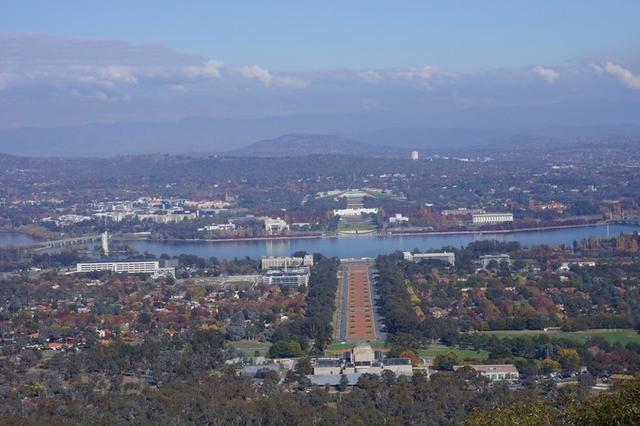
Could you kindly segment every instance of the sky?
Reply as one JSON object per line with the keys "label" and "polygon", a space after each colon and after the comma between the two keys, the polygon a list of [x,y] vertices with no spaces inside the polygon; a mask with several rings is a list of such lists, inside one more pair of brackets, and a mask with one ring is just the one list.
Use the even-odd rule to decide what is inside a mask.
{"label": "sky", "polygon": [[325,1],[290,0],[276,1],[174,1],[156,0],[62,1],[1,1],[0,27],[3,32],[31,32],[73,37],[110,38],[135,42],[159,43],[177,50],[213,57],[237,66],[253,63],[279,70],[360,68],[417,67],[429,63],[458,70],[539,64],[562,64],[594,56],[629,53],[638,48],[640,5],[639,1],[539,0],[534,2],[517,0],[467,1],[448,0],[380,1],[373,0]]}
{"label": "sky", "polygon": [[[518,1],[359,1],[168,1],[162,0],[58,1],[0,1],[0,128],[77,125],[96,122],[176,120],[192,116],[243,118],[306,115],[388,113],[388,117],[427,115],[437,124],[434,114],[448,114],[448,125],[456,126],[456,113],[469,111],[522,111],[522,126],[533,110],[544,113],[530,125],[584,124],[597,120],[608,123],[633,122],[640,94],[640,1]],[[466,118],[458,124],[464,128],[475,124]],[[500,125],[496,112],[491,125]],[[394,118],[385,124],[403,124]]]}

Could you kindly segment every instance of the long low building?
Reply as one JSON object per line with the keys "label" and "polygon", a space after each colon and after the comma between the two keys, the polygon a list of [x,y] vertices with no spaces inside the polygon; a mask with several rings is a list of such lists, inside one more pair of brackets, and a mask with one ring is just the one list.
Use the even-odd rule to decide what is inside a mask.
{"label": "long low building", "polygon": [[439,260],[448,263],[453,266],[455,265],[455,253],[451,252],[425,253],[419,253],[403,252],[403,256],[405,260],[409,261],[420,262],[424,260]]}
{"label": "long low building", "polygon": [[125,273],[129,274],[133,273],[150,274],[157,276],[175,275],[175,269],[171,267],[165,268],[160,268],[160,262],[156,260],[143,260],[139,261],[107,262],[101,262],[79,263],[76,266],[76,273],[104,272]]}
{"label": "long low building", "polygon": [[314,260],[313,255],[308,254],[301,257],[262,257],[261,262],[261,269],[265,270],[275,268],[306,266],[310,267],[314,265]]}
{"label": "long low building", "polygon": [[453,367],[454,371],[465,367],[469,367],[478,372],[483,376],[488,378],[493,381],[515,381],[519,379],[519,373],[516,367],[512,364],[499,364],[485,365],[477,364],[475,365],[458,365]]}
{"label": "long low building", "polygon": [[335,216],[358,216],[370,214],[374,214],[374,215],[378,213],[378,208],[347,208],[343,209],[336,209],[332,211]]}
{"label": "long low building", "polygon": [[493,224],[509,222],[513,222],[513,213],[484,213],[482,214],[472,214],[472,223],[475,225],[489,224]]}
{"label": "long low building", "polygon": [[269,285],[290,286],[297,287],[309,285],[308,284],[310,276],[310,271],[308,267],[297,267],[299,268],[275,269],[268,270],[263,276],[262,279],[262,283]]}

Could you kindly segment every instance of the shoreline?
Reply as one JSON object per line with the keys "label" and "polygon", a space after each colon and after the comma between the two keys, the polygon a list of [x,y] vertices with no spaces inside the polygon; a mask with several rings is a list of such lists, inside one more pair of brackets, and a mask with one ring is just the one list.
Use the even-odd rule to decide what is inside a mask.
{"label": "shoreline", "polygon": [[406,236],[427,236],[431,235],[435,236],[474,235],[512,234],[528,232],[544,231],[577,228],[598,227],[608,225],[605,221],[600,223],[584,224],[561,225],[502,230],[480,231],[431,231],[399,233],[380,233],[356,234],[346,235],[342,234],[328,235],[324,234],[316,235],[287,236],[255,237],[229,238],[205,239],[152,239],[146,238],[134,239],[113,237],[115,241],[144,241],[157,242],[214,243],[237,242],[285,241],[290,240],[323,239],[358,238],[365,237],[396,238]]}
{"label": "shoreline", "polygon": [[[564,225],[556,225],[540,227],[532,227],[513,229],[490,230],[480,231],[476,230],[454,231],[419,231],[392,233],[342,234],[285,235],[277,236],[247,237],[225,238],[197,239],[193,238],[185,239],[170,238],[164,239],[138,238],[129,238],[116,235],[111,236],[113,241],[130,242],[144,241],[151,242],[182,243],[218,243],[280,241],[307,240],[316,239],[340,239],[370,237],[387,238],[397,238],[415,236],[445,236],[468,235],[486,236],[495,235],[506,235],[531,232],[539,232],[568,229],[583,228],[591,228],[600,227],[608,225],[623,225],[634,226],[633,224],[597,222],[593,223]],[[31,238],[37,242],[38,240],[29,234],[15,230],[0,229],[0,236],[7,234],[22,235]],[[10,245],[0,244],[0,247],[9,247]]]}

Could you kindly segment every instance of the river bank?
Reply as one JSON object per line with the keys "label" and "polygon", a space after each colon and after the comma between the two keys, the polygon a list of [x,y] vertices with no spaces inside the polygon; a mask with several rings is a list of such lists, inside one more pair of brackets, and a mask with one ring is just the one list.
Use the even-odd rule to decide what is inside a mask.
{"label": "river bank", "polygon": [[579,228],[599,227],[607,225],[606,221],[597,223],[585,224],[559,225],[539,227],[533,227],[499,230],[486,230],[482,231],[476,230],[454,231],[426,231],[404,232],[386,232],[354,234],[336,234],[298,235],[284,235],[274,236],[252,237],[218,238],[185,238],[181,239],[175,238],[169,238],[157,239],[141,237],[142,238],[134,238],[114,236],[111,239],[119,241],[151,241],[166,242],[170,243],[175,242],[191,242],[195,243],[200,242],[212,243],[239,242],[273,241],[288,240],[325,239],[376,237],[385,237],[392,238],[406,236],[444,236],[467,235],[477,235],[510,234],[525,232],[530,232]]}
{"label": "river bank", "polygon": [[428,250],[438,250],[444,247],[463,247],[474,241],[492,239],[503,241],[516,241],[525,246],[571,244],[585,238],[606,238],[623,233],[640,231],[640,226],[620,225],[601,225],[526,231],[494,233],[436,233],[412,235],[385,235],[375,234],[352,236],[331,236],[307,238],[247,239],[234,241],[224,240],[205,241],[201,240],[130,240],[125,243],[140,253],[145,252],[156,255],[167,254],[173,256],[184,254],[193,254],[205,258],[214,256],[221,260],[246,257],[257,258],[264,256],[284,256],[300,251],[344,258],[375,257],[380,254],[387,254],[395,251]]}

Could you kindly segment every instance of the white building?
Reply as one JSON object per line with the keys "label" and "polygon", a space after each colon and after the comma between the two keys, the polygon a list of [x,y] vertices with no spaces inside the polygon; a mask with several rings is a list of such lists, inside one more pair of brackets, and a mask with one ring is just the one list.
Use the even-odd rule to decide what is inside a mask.
{"label": "white building", "polygon": [[277,285],[287,287],[299,287],[308,285],[310,274],[309,267],[304,267],[292,268],[287,268],[282,270],[274,269],[269,270],[262,278],[262,283],[269,285]]}
{"label": "white building", "polygon": [[201,232],[204,231],[233,231],[236,229],[236,225],[232,223],[227,223],[225,224],[206,225],[202,228],[200,228],[197,230]]}
{"label": "white building", "polygon": [[338,209],[332,211],[335,216],[359,216],[369,214],[378,214],[378,208],[347,208],[345,209]]}
{"label": "white building", "polygon": [[455,265],[455,253],[451,252],[429,253],[419,253],[403,252],[403,256],[406,261],[420,262],[424,260],[438,260],[446,262],[453,266]]}
{"label": "white building", "polygon": [[265,230],[268,235],[273,235],[274,233],[278,233],[289,230],[289,226],[286,221],[278,217],[274,219],[267,217],[263,217],[264,225]]}
{"label": "white building", "polygon": [[[483,376],[488,378],[493,381],[514,381],[519,379],[519,373],[516,367],[512,364],[506,364],[502,365],[467,365],[472,369],[478,372]],[[453,366],[454,371],[455,371],[466,366],[464,365]]]}
{"label": "white building", "polygon": [[118,273],[156,273],[160,268],[159,261],[153,260],[146,260],[142,261],[109,262],[78,263],[76,266],[76,273],[82,273],[106,271]]}
{"label": "white building", "polygon": [[400,213],[396,213],[396,214],[388,219],[389,224],[394,224],[407,223],[409,222],[409,218],[404,216]]}
{"label": "white building", "polygon": [[418,161],[419,159],[419,155],[418,151],[414,150],[412,151],[411,152],[410,157],[412,161]]}
{"label": "white building", "polygon": [[196,213],[182,213],[160,214],[155,214],[138,214],[137,218],[142,221],[149,220],[155,223],[165,223],[163,224],[172,223],[177,223],[189,220],[193,220],[197,218]]}
{"label": "white building", "polygon": [[303,257],[262,257],[261,262],[261,268],[264,270],[275,268],[293,267],[304,266],[310,267],[314,265],[313,255],[308,254]]}
{"label": "white building", "polygon": [[475,225],[489,224],[493,224],[509,222],[513,222],[513,213],[485,213],[483,214],[472,214],[472,223]]}
{"label": "white building", "polygon": [[504,262],[508,264],[509,265],[511,264],[511,260],[509,255],[507,254],[499,254],[495,255],[484,255],[479,257],[479,261],[483,268],[487,268],[487,267],[491,261],[495,261],[499,264],[503,263]]}

